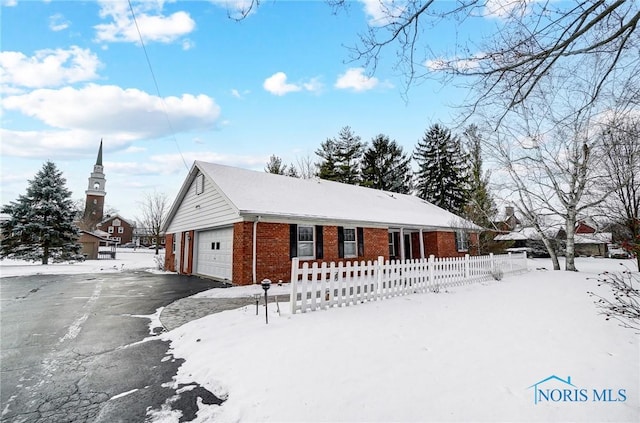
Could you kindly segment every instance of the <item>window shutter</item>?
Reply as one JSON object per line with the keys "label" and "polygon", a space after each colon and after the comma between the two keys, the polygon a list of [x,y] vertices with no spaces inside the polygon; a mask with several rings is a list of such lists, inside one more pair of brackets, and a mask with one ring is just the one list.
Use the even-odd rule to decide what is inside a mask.
{"label": "window shutter", "polygon": [[296,257],[297,257],[297,241],[298,237],[297,232],[297,225],[295,224],[290,224],[290,259]]}
{"label": "window shutter", "polygon": [[344,229],[341,225],[337,228],[338,242],[338,254],[339,258],[344,258]]}
{"label": "window shutter", "polygon": [[316,259],[323,259],[323,227],[322,225],[319,225],[315,226],[315,232],[316,240],[315,238],[316,246],[315,244],[316,254]]}
{"label": "window shutter", "polygon": [[359,257],[364,256],[364,237],[363,232],[364,232],[362,227],[357,227],[357,254]]}

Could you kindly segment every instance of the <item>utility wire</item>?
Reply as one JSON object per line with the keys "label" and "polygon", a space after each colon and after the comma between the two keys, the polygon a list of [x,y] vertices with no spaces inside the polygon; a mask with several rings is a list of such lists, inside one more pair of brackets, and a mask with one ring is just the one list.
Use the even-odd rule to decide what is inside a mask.
{"label": "utility wire", "polygon": [[175,135],[175,131],[171,122],[167,109],[166,105],[162,96],[160,92],[158,83],[148,54],[143,39],[135,14],[134,10],[132,6],[131,0],[128,0],[128,3],[131,13],[139,38],[152,77],[156,90],[156,92],[160,100],[163,107],[163,111],[170,129],[172,137],[185,167],[188,171],[189,168],[179,146],[178,141]]}

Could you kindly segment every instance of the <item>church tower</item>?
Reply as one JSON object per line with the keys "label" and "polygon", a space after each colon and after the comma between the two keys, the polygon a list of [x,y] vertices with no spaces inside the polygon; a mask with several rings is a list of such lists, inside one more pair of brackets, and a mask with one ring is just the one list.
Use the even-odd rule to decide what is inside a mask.
{"label": "church tower", "polygon": [[106,180],[103,170],[102,157],[102,140],[101,140],[98,154],[96,162],[94,166],[93,171],[88,179],[88,188],[85,192],[86,196],[85,213],[84,218],[91,223],[91,227],[102,221],[104,213],[104,202],[106,194],[105,188]]}

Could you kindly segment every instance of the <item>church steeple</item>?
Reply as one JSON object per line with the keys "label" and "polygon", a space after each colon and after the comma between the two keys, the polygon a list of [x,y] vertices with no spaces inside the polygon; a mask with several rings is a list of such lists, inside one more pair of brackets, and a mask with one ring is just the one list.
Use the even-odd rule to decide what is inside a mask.
{"label": "church steeple", "polygon": [[98,165],[102,166],[102,153],[103,141],[101,138],[100,145],[97,159],[96,161],[96,165]]}
{"label": "church steeple", "polygon": [[106,184],[106,180],[103,169],[102,157],[103,151],[103,142],[101,138],[96,164],[93,166],[93,171],[88,179],[88,188],[85,192],[86,196],[85,213],[85,219],[91,221],[92,226],[102,221],[104,213],[104,201],[106,194],[105,188]]}

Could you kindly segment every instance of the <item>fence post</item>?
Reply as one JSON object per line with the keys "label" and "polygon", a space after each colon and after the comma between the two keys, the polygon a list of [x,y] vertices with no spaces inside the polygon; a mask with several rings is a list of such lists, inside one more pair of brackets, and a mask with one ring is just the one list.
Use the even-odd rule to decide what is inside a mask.
{"label": "fence post", "polygon": [[376,299],[378,299],[382,297],[383,282],[383,275],[384,257],[379,255],[376,264],[376,281],[377,285],[376,294]]}
{"label": "fence post", "polygon": [[510,273],[513,273],[513,260],[512,253],[510,252],[508,252],[509,265],[510,269]]}
{"label": "fence post", "polygon": [[495,269],[494,258],[494,254],[492,253],[489,254],[490,264],[490,270],[492,275]]}
{"label": "fence post", "polygon": [[290,298],[291,310],[291,314],[295,314],[297,306],[297,290],[298,274],[298,270],[299,258],[296,257],[292,259],[291,270],[291,289]]}
{"label": "fence post", "polygon": [[524,263],[524,267],[523,265],[525,271],[528,271],[528,266],[527,255],[526,251],[524,251],[520,254],[522,254],[522,258]]}
{"label": "fence post", "polygon": [[464,260],[465,266],[465,283],[469,278],[469,270],[470,258],[469,254],[465,254],[465,262]]}
{"label": "fence post", "polygon": [[434,278],[434,274],[435,274],[434,270],[435,262],[435,257],[433,254],[429,256],[428,266],[429,272],[429,283],[433,289],[435,283]]}

